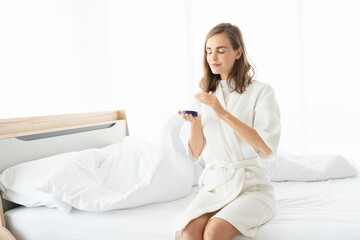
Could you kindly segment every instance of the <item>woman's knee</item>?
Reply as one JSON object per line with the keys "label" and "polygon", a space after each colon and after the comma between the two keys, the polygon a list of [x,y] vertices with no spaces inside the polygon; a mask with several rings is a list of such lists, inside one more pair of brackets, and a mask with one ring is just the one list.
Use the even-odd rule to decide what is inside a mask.
{"label": "woman's knee", "polygon": [[194,224],[189,223],[182,231],[182,239],[185,240],[189,240],[202,239],[202,233],[203,231],[198,227]]}
{"label": "woman's knee", "polygon": [[207,223],[209,219],[213,214],[214,213],[207,213],[189,222],[187,226],[183,229],[182,234],[182,239],[186,240],[189,239],[203,239],[203,234],[205,226]]}
{"label": "woman's knee", "polygon": [[229,239],[230,240],[234,237],[241,234],[238,230],[225,220],[215,218],[211,220],[210,220],[208,224],[205,227],[203,235],[203,239],[206,240],[216,240],[220,239],[225,240]]}
{"label": "woman's knee", "polygon": [[207,226],[206,226],[204,230],[203,237],[204,240],[214,240],[221,239],[223,229],[222,229],[218,226],[214,224],[211,225]]}

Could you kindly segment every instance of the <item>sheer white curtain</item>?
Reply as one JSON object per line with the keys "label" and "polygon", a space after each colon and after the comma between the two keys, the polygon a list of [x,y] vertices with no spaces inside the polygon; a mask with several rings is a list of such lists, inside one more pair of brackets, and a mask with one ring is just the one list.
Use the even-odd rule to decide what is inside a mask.
{"label": "sheer white curtain", "polygon": [[201,64],[203,41],[210,28],[221,22],[230,22],[239,26],[243,33],[248,53],[257,71],[257,79],[269,83],[275,89],[282,115],[282,135],[280,147],[286,151],[305,154],[326,153],[337,153],[360,161],[360,155],[357,150],[359,141],[357,137],[360,133],[360,97],[359,90],[360,74],[358,70],[360,50],[359,16],[357,12],[360,4],[355,0],[241,0],[202,0],[154,1],[140,0],[134,1],[56,0],[10,1],[0,0],[0,118],[120,109],[126,109],[129,120],[130,134],[146,138],[156,137],[163,120],[180,109],[188,106],[194,89],[201,76]]}

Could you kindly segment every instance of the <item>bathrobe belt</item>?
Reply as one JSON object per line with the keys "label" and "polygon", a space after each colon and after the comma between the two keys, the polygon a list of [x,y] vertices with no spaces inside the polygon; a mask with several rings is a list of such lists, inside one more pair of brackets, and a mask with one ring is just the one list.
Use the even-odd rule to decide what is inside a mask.
{"label": "bathrobe belt", "polygon": [[[204,168],[199,180],[199,187],[206,191],[210,191],[224,184],[235,177],[234,174],[240,174],[242,185],[245,178],[245,171],[246,167],[253,166],[261,165],[259,160],[256,156],[255,158],[248,159],[234,162],[228,161],[223,161],[215,162]],[[223,172],[219,175],[217,170],[223,169],[237,169],[232,174],[229,172],[224,174]],[[207,177],[212,179],[204,179]],[[204,185],[204,180],[206,181]]]}

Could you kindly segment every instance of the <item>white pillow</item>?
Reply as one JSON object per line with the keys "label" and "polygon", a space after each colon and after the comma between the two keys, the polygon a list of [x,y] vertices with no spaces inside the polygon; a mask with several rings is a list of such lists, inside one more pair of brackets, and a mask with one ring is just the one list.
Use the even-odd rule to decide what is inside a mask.
{"label": "white pillow", "polygon": [[320,155],[298,155],[290,154],[285,152],[279,151],[278,155],[275,161],[262,161],[263,164],[269,172],[271,181],[315,181],[349,177],[357,175],[358,171],[347,159],[339,155],[326,154]]}
{"label": "white pillow", "polygon": [[65,160],[76,156],[77,152],[69,152],[48,157],[24,163],[5,169],[0,176],[0,187],[3,198],[15,203],[28,207],[45,206],[52,208],[57,208],[63,211],[67,212],[71,210],[71,206],[63,202],[53,198],[51,195],[38,191],[37,189],[45,178],[48,176],[49,172],[60,163]]}

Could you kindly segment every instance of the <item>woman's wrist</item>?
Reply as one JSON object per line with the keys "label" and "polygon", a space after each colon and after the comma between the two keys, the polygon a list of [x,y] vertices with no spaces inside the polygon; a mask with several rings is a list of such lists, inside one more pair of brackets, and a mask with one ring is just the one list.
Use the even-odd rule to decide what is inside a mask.
{"label": "woman's wrist", "polygon": [[225,109],[224,111],[219,117],[220,119],[225,121],[226,120],[232,115],[227,111]]}
{"label": "woman's wrist", "polygon": [[201,121],[197,120],[193,121],[191,121],[190,124],[193,129],[193,127],[197,127],[201,126]]}

